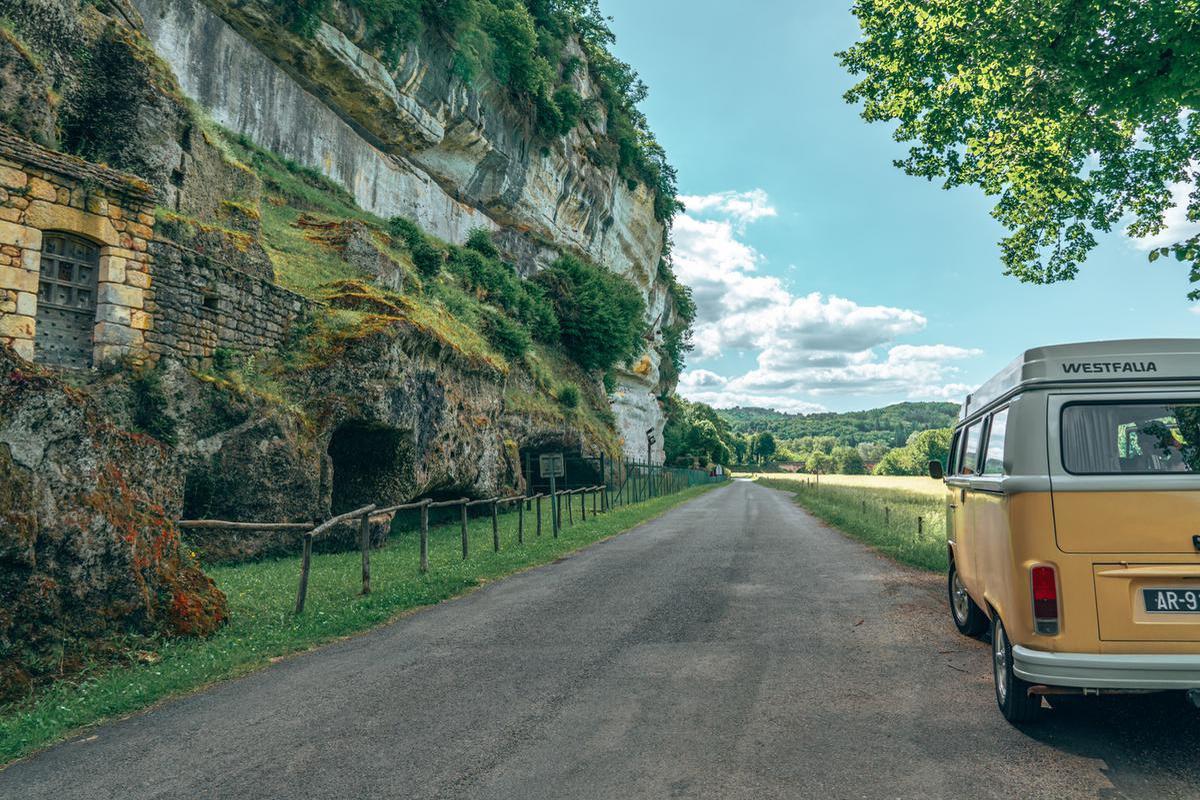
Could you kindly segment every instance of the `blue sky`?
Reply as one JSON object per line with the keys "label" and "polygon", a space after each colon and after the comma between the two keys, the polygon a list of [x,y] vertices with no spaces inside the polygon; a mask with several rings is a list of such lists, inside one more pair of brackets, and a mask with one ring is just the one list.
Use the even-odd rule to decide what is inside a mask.
{"label": "blue sky", "polygon": [[618,38],[615,52],[637,69],[651,89],[643,108],[679,173],[681,193],[690,198],[689,212],[676,221],[676,270],[693,287],[700,309],[696,346],[679,388],[684,396],[718,405],[764,405],[791,411],[863,409],[903,400],[957,400],[1026,348],[1069,341],[1160,336],[1195,337],[1200,318],[1187,300],[1187,269],[1171,259],[1147,263],[1144,244],[1116,234],[1104,240],[1075,281],[1051,286],[1026,285],[1002,275],[996,244],[1004,232],[989,216],[992,203],[974,188],[949,191],[897,171],[891,161],[904,153],[884,125],[867,125],[841,97],[851,82],[832,55],[855,40],[858,30],[847,3],[807,0],[601,0]]}

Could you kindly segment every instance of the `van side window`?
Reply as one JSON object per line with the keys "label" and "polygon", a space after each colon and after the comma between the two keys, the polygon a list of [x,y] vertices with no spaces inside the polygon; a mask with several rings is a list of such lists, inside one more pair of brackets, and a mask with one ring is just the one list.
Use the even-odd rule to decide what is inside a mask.
{"label": "van side window", "polygon": [[956,475],[958,470],[961,436],[961,431],[956,431],[953,436],[948,455],[948,461],[946,471],[947,475]]}
{"label": "van side window", "polygon": [[992,415],[990,424],[988,439],[982,474],[987,475],[1004,475],[1004,452],[1007,422],[1009,408],[1006,408]]}
{"label": "van side window", "polygon": [[977,473],[980,449],[982,428],[982,422],[975,422],[965,432],[960,468],[958,474],[965,475],[973,475]]}

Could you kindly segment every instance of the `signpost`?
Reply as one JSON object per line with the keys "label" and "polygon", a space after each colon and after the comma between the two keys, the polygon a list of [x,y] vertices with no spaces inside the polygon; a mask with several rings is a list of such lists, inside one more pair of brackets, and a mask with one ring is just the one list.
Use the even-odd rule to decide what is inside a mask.
{"label": "signpost", "polygon": [[554,537],[558,537],[558,497],[556,491],[556,479],[565,475],[563,454],[560,452],[541,454],[539,458],[540,477],[549,479],[550,484],[552,529]]}

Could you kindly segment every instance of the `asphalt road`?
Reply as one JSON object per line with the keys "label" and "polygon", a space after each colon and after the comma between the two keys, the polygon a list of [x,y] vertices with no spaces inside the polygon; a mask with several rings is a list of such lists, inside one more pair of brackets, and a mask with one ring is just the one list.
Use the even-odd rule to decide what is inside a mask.
{"label": "asphalt road", "polygon": [[742,481],[699,498],[621,537],[393,624],[91,732],[0,772],[0,798],[133,798],[866,798],[1199,797],[1200,716],[1175,696],[1106,701],[1072,713],[1055,713],[1041,726],[1020,731],[1003,722],[992,701],[987,645],[954,634],[944,606],[940,579],[897,567],[804,514],[782,494]]}

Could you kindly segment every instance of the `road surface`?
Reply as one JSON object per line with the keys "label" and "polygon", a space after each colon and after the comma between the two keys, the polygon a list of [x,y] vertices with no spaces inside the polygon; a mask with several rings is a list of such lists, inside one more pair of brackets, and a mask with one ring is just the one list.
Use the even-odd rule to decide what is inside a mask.
{"label": "road surface", "polygon": [[1200,797],[1200,716],[1174,697],[1107,702],[1021,731],[1005,723],[993,706],[987,645],[955,635],[943,605],[940,579],[898,567],[804,514],[783,494],[743,481],[695,499],[629,534],[381,628],[96,730],[0,772],[0,798],[14,798],[356,798],[947,798]]}

